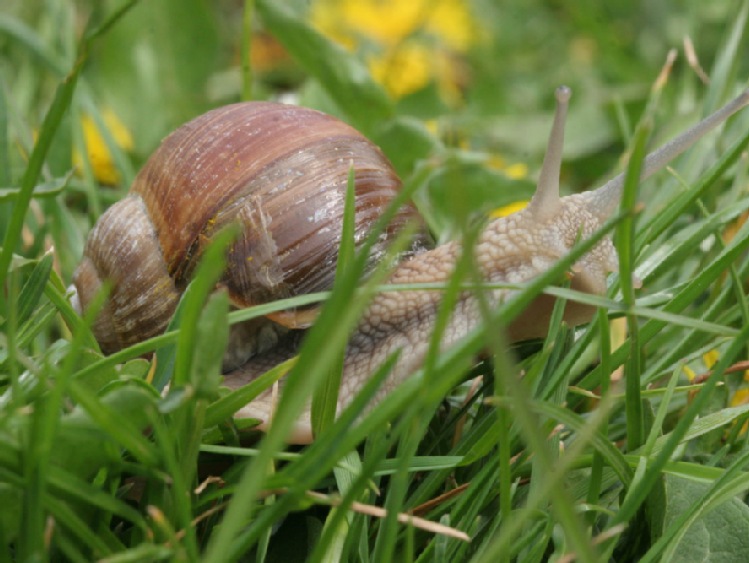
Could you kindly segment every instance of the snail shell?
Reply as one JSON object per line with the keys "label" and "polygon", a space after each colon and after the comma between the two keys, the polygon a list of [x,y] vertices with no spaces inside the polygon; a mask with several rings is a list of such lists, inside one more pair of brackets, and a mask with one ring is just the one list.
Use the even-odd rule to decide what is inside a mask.
{"label": "snail shell", "polygon": [[[355,183],[355,242],[362,243],[371,225],[399,190],[401,182],[381,150],[352,127],[326,114],[301,107],[263,102],[246,102],[218,108],[192,120],[167,137],[138,174],[127,197],[103,214],[88,238],[82,262],[73,276],[75,306],[84,311],[107,279],[112,290],[92,329],[105,354],[162,333],[203,251],[216,232],[232,223],[239,223],[242,231],[228,254],[228,265],[222,280],[235,306],[244,307],[280,298],[330,289],[334,276],[349,169],[353,168]],[[409,221],[419,219],[413,205],[401,208],[369,256],[370,269],[382,257],[390,237]],[[281,313],[273,318],[288,328],[306,324],[304,314]],[[424,228],[413,243],[413,253],[429,244]]]}

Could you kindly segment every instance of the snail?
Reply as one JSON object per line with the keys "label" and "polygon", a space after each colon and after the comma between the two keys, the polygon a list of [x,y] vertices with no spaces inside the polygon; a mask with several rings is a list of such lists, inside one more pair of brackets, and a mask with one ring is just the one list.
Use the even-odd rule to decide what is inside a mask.
{"label": "snail", "polygon": [[[353,166],[356,193],[355,237],[360,247],[370,227],[400,188],[401,182],[381,150],[352,127],[321,112],[295,106],[264,102],[232,104],[210,111],[179,128],[164,140],[136,177],[128,195],[102,215],[88,236],[82,261],[73,275],[75,309],[85,310],[105,279],[111,281],[111,292],[92,329],[103,353],[110,353],[163,332],[199,258],[214,234],[232,222],[241,223],[241,234],[229,253],[227,270],[221,281],[236,307],[246,307],[280,298],[330,289],[334,275],[349,167]],[[242,327],[243,346],[235,346],[227,363],[239,364],[252,355],[273,345],[285,329],[307,326],[313,314],[301,311],[272,314],[273,324],[261,323]],[[407,221],[419,218],[414,207],[404,205],[374,248],[367,267],[371,270],[385,252],[388,241]],[[410,252],[417,252],[431,244],[424,228],[415,238]]]}
{"label": "snail", "polygon": [[[228,267],[222,281],[237,307],[328,288],[333,278],[340,227],[333,216],[340,213],[350,162],[355,168],[357,241],[363,238],[371,222],[401,185],[382,151],[348,125],[313,110],[264,102],[247,102],[213,110],[169,134],[135,179],[129,195],[103,215],[89,236],[81,264],[74,275],[74,306],[83,311],[105,278],[112,281],[112,292],[93,329],[105,353],[163,331],[202,249],[215,231],[230,222],[239,222],[243,232],[229,254]],[[487,282],[522,283],[548,269],[577,242],[597,231],[618,206],[625,175],[619,175],[596,190],[560,197],[559,184],[565,118],[570,96],[568,87],[556,90],[557,108],[536,192],[525,210],[486,223],[473,249],[479,269]],[[402,351],[374,400],[384,396],[423,363],[440,298],[439,292],[412,290],[377,293],[348,341],[339,396],[339,410],[347,404],[374,371],[396,351]],[[275,314],[270,321],[251,326],[233,361],[241,366],[227,372],[225,382],[231,386],[243,385],[275,362],[293,356],[298,327],[308,326],[311,317],[304,312]],[[457,240],[427,250],[429,239],[423,228],[388,280],[394,284],[447,281],[463,248]],[[642,178],[648,177],[749,102],[748,89],[732,101],[644,159]],[[598,295],[606,292],[608,273],[617,270],[618,258],[610,237],[603,239],[571,269],[571,288]],[[546,335],[554,298],[541,295],[507,329],[511,342]],[[465,337],[481,318],[474,295],[465,291],[451,315],[441,343],[445,348]],[[274,396],[269,390],[236,414],[259,419],[264,427],[273,416]],[[372,266],[382,256],[388,237],[417,215],[414,208],[406,205],[396,217],[369,259]],[[569,301],[563,317],[570,326],[587,323],[595,308]],[[290,442],[305,443],[313,439],[308,411],[301,413]],[[303,263],[322,267],[320,271],[300,273],[296,268]],[[492,290],[492,299],[498,303],[509,290]],[[325,243],[310,240],[320,235]]]}

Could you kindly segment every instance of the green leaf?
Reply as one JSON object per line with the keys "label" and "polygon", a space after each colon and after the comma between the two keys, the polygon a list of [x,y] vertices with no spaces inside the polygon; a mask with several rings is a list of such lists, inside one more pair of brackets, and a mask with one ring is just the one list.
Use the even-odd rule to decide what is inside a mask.
{"label": "green leaf", "polygon": [[455,232],[460,226],[461,217],[456,213],[456,200],[460,199],[459,205],[464,209],[462,215],[468,213],[472,217],[485,217],[498,208],[515,203],[530,200],[534,190],[534,184],[529,180],[517,180],[509,178],[499,171],[489,169],[483,159],[477,161],[475,156],[459,153],[443,155],[444,161],[434,172],[428,184],[427,191],[431,205],[427,211],[430,215],[430,225],[444,238],[444,232],[450,233]]}
{"label": "green leaf", "polygon": [[423,121],[407,116],[399,116],[382,124],[371,139],[385,152],[398,174],[404,178],[416,168],[418,162],[443,149],[442,143],[428,130]]}
{"label": "green leaf", "polygon": [[194,276],[190,284],[180,300],[179,334],[172,385],[178,387],[184,385],[189,381],[190,367],[195,351],[199,319],[205,302],[224,272],[226,265],[225,253],[229,246],[236,237],[238,231],[235,225],[216,234],[204,251]]}
{"label": "green leaf", "polygon": [[[32,198],[38,198],[53,197],[58,195],[67,188],[70,181],[75,171],[71,170],[63,176],[55,178],[51,180],[35,186],[32,193]],[[12,200],[19,196],[21,189],[18,187],[0,187],[0,202],[7,200]]]}
{"label": "green leaf", "polygon": [[224,354],[229,337],[229,325],[228,321],[229,303],[228,293],[224,291],[218,291],[210,296],[202,313],[198,326],[195,353],[190,380],[196,391],[196,395],[203,398],[215,396],[221,379],[221,371]]}
{"label": "green leaf", "polygon": [[[699,561],[707,563],[733,563],[744,559],[749,550],[749,507],[738,498],[731,498],[700,517],[690,525],[668,557],[670,561]],[[676,477],[671,475],[664,475],[665,489],[665,512],[663,516],[663,530],[680,516],[695,509],[695,503],[700,501],[710,485]]]}
{"label": "green leaf", "polygon": [[[146,393],[137,386],[132,385],[116,388],[102,398],[96,396],[77,381],[71,381],[71,395],[81,406],[70,418],[71,432],[75,435],[78,430],[83,429],[79,439],[87,439],[98,446],[88,451],[95,455],[106,455],[101,445],[102,434],[130,452],[145,465],[157,465],[159,455],[151,442],[142,433],[147,425],[148,415],[147,410],[155,406],[153,395]],[[72,456],[78,455],[76,449],[69,449],[68,454]],[[94,469],[98,466],[94,463],[88,466]]]}
{"label": "green leaf", "polygon": [[[681,444],[704,435],[710,432],[723,427],[734,422],[741,417],[749,413],[749,404],[739,406],[721,409],[720,411],[701,416],[692,423],[684,435],[681,439]],[[653,453],[659,452],[671,438],[670,433],[658,438],[655,442],[652,449]]]}
{"label": "green leaf", "polygon": [[223,272],[226,265],[224,253],[235,237],[237,230],[231,227],[216,235],[204,252],[192,281],[181,297],[176,310],[165,331],[167,333],[179,330],[177,341],[161,347],[156,352],[156,367],[153,378],[153,386],[161,392],[171,380],[173,385],[185,385],[190,379],[190,366],[195,350],[195,339],[197,338],[198,322],[205,301]]}

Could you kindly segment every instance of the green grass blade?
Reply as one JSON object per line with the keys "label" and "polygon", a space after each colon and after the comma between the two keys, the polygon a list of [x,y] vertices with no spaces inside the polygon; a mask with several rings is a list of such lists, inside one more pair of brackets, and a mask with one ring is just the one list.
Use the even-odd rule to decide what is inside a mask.
{"label": "green grass blade", "polygon": [[[646,145],[652,128],[646,118],[635,134],[633,147],[622,195],[621,207],[628,212],[617,228],[616,238],[618,245],[620,281],[624,306],[631,307],[635,302],[635,296],[633,282],[635,257],[634,250],[635,237],[634,232],[634,213],[638,195],[638,187],[642,166],[646,153]],[[639,346],[640,346],[638,321],[634,315],[628,314],[627,321],[631,349],[626,367],[627,396],[626,401],[627,427],[627,444],[630,451],[638,448],[644,440],[643,416],[640,392],[640,384],[639,376],[641,372]]]}
{"label": "green grass blade", "polygon": [[196,344],[198,320],[208,295],[212,292],[226,266],[225,253],[229,246],[237,236],[237,229],[231,228],[218,233],[213,239],[201,258],[196,272],[190,284],[180,300],[179,311],[179,334],[175,359],[174,372],[171,383],[174,388],[185,386],[190,381],[191,365],[194,355]]}
{"label": "green grass blade", "polygon": [[[346,276],[338,282],[336,294],[327,302],[313,328],[309,331],[300,351],[300,359],[290,372],[270,430],[263,440],[258,457],[248,465],[242,480],[242,485],[228,511],[220,531],[211,539],[208,550],[208,558],[227,559],[234,548],[231,539],[235,536],[247,516],[252,513],[252,500],[260,489],[262,475],[276,451],[281,448],[285,439],[312,392],[336,361],[349,333],[368,300],[366,295],[353,300],[356,284],[363,269],[368,251],[366,248],[357,258],[355,266],[349,269]],[[382,282],[387,270],[373,273],[366,286],[369,297],[373,294],[375,287]],[[315,358],[303,371],[299,366],[305,366],[307,357]],[[390,250],[397,253],[398,247]]]}
{"label": "green grass blade", "polygon": [[[344,366],[344,358],[345,350],[341,350],[339,357],[321,386],[316,389],[313,395],[311,409],[311,421],[314,435],[317,436],[333,423],[337,412],[339,392]],[[344,279],[344,271],[354,265],[355,251],[355,211],[356,197],[353,161],[348,173],[347,188],[345,198],[341,237],[336,266],[336,279]]]}
{"label": "green grass blade", "polygon": [[253,29],[254,0],[245,0],[242,12],[243,15],[242,20],[241,63],[241,74],[242,78],[241,99],[245,102],[253,99],[252,93],[253,75],[253,71],[251,63],[252,35]]}
{"label": "green grass blade", "polygon": [[8,102],[6,94],[6,84],[2,74],[0,74],[0,186],[8,186],[12,183],[10,159],[10,153],[9,130],[10,126],[9,119],[9,111]]}
{"label": "green grass blade", "polygon": [[718,53],[711,71],[711,79],[705,106],[709,108],[717,108],[719,104],[718,99],[730,94],[731,86],[735,81],[734,77],[738,69],[738,64],[742,56],[742,41],[746,32],[746,26],[749,15],[749,4],[745,0],[738,11],[733,17],[730,32],[726,34],[723,45],[718,49]]}
{"label": "green grass blade", "polygon": [[4,234],[3,247],[0,253],[0,288],[4,285],[12,254],[16,247],[20,238],[25,216],[47,154],[51,146],[64,115],[71,104],[79,76],[83,69],[91,42],[117,22],[138,0],[130,0],[103,21],[98,29],[88,30],[83,40],[78,47],[78,58],[70,71],[57,89],[49,108],[46,113],[24,174],[21,180],[20,190],[15,200],[9,223]]}
{"label": "green grass blade", "polygon": [[36,308],[44,291],[52,269],[53,257],[51,253],[47,253],[40,261],[34,269],[22,288],[18,298],[18,319],[19,325],[24,323],[30,316],[34,308]]}
{"label": "green grass blade", "polygon": [[282,377],[288,373],[297,359],[291,359],[274,367],[251,382],[223,396],[208,406],[205,417],[205,427],[209,428],[230,417],[242,407],[250,402]]}
{"label": "green grass blade", "polygon": [[0,14],[0,30],[3,34],[12,38],[15,43],[23,46],[38,60],[46,67],[60,77],[65,76],[66,70],[64,61],[54,53],[45,45],[44,41],[34,30],[18,19],[5,14]]}

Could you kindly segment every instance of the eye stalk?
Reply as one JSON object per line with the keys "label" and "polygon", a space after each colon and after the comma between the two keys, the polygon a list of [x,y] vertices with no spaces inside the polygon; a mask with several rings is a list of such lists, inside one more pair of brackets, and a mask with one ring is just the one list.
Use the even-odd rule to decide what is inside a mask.
{"label": "eye stalk", "polygon": [[531,212],[540,222],[552,217],[558,213],[561,205],[559,186],[564,142],[564,131],[571,92],[570,88],[566,86],[561,86],[556,89],[555,94],[557,104],[553,123],[536,191],[528,207]]}

